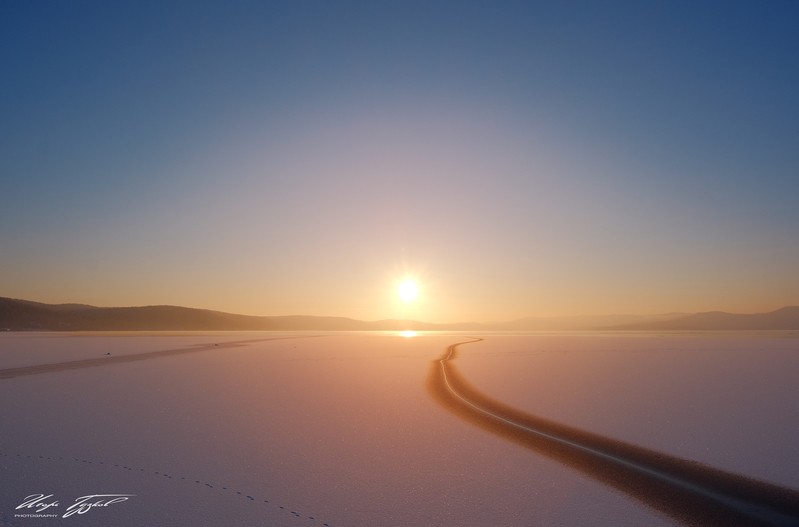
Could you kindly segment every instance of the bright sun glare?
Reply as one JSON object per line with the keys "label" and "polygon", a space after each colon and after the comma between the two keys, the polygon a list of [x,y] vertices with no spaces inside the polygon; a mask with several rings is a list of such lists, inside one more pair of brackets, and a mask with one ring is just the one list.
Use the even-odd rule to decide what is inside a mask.
{"label": "bright sun glare", "polygon": [[416,282],[410,279],[405,279],[399,284],[398,291],[399,296],[403,302],[407,303],[411,303],[417,298],[419,290]]}

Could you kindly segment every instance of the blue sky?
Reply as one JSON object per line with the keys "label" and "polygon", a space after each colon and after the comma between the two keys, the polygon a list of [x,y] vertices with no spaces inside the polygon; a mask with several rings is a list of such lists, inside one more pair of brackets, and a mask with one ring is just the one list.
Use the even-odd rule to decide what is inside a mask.
{"label": "blue sky", "polygon": [[[52,302],[84,302],[102,305],[177,304],[256,314],[324,314],[371,318],[406,315],[431,320],[492,320],[529,315],[711,310],[758,311],[799,302],[799,172],[799,5],[787,2],[438,2],[4,2],[0,8],[0,183],[0,295]],[[415,275],[423,290],[417,306],[398,306],[392,286],[404,274]]]}

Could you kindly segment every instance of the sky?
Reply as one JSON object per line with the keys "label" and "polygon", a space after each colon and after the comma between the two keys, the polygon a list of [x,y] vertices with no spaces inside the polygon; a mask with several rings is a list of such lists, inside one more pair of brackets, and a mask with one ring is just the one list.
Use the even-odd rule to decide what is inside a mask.
{"label": "sky", "polygon": [[[758,312],[799,304],[799,6],[792,1],[747,2],[285,1],[142,1],[130,2],[6,1],[0,10],[0,295],[44,302],[116,306],[170,304],[258,315],[332,315],[370,320],[407,317],[434,322],[509,320],[529,316],[725,311]],[[401,302],[395,288],[406,275],[417,281],[420,295],[411,303]]]}

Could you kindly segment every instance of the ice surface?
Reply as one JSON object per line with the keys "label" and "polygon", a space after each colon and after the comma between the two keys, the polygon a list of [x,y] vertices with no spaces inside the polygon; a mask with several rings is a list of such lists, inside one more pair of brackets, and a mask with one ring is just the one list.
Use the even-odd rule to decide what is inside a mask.
{"label": "ice surface", "polygon": [[642,334],[498,336],[462,347],[458,366],[473,384],[495,397],[528,412],[642,446],[789,487],[799,488],[799,465],[792,454],[799,442],[799,390],[795,390],[799,363],[799,340],[796,333],[707,333],[656,335]]}
{"label": "ice surface", "polygon": [[183,332],[111,332],[77,333],[71,334],[47,332],[2,332],[0,336],[0,369],[55,363],[102,357],[138,354],[169,349],[206,345],[210,343],[225,342],[263,337],[265,332],[208,332],[188,335]]}
{"label": "ice surface", "polygon": [[[467,339],[457,334],[427,334],[408,339],[391,334],[342,333],[259,342],[232,348],[0,380],[0,468],[0,525],[30,526],[71,524],[95,526],[185,525],[476,526],[488,525],[601,526],[673,525],[671,520],[580,474],[464,422],[435,403],[424,388],[430,365],[452,343]],[[490,335],[484,342],[462,346],[458,366],[480,388],[519,407],[621,438],[797,486],[797,468],[789,444],[797,444],[797,394],[788,377],[797,370],[797,339],[649,338]],[[73,360],[102,353],[133,353],[270,337],[269,333],[81,337],[33,334],[0,339],[0,362],[4,368],[21,365],[19,355],[33,350],[40,365],[62,356]],[[23,498],[34,493],[56,494],[64,503],[93,492],[136,494],[127,502],[66,519],[14,517]]]}

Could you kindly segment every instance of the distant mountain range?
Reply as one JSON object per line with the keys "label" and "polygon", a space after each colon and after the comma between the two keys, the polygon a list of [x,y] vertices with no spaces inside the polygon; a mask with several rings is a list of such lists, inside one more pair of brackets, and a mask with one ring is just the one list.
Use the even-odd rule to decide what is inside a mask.
{"label": "distant mountain range", "polygon": [[680,317],[675,319],[618,325],[612,329],[654,330],[799,330],[799,306],[789,306],[771,312],[751,314],[737,314],[718,311],[698,313]]}
{"label": "distant mountain range", "polygon": [[620,330],[654,331],[675,330],[799,330],[799,306],[787,307],[767,313],[741,314],[714,312],[691,314],[679,313],[645,316],[620,315],[557,317],[531,317],[503,323],[467,323],[437,324],[408,320],[394,320],[364,321],[342,317],[300,316],[251,316],[174,306],[112,307],[98,307],[80,304],[50,304],[0,297],[0,330],[15,331],[176,331],[199,330],[258,330],[289,331],[308,330],[331,331],[404,330],[523,331]]}

